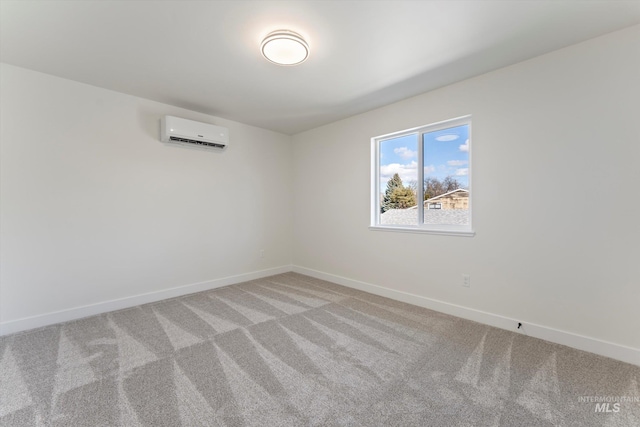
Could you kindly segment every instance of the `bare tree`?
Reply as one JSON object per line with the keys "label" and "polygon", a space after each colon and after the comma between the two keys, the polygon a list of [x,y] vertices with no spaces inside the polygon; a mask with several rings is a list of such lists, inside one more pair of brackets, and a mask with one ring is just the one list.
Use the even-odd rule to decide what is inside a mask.
{"label": "bare tree", "polygon": [[424,199],[426,200],[446,193],[457,189],[462,188],[462,184],[455,178],[451,176],[447,176],[441,181],[434,177],[426,177],[423,183]]}

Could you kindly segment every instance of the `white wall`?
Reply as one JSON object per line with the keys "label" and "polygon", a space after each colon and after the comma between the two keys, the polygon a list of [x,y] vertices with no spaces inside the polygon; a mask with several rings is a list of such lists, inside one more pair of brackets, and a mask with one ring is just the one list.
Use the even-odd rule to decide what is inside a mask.
{"label": "white wall", "polygon": [[[294,265],[382,287],[621,345],[640,349],[640,200],[640,25],[582,43],[351,118],[296,135],[293,139],[294,191]],[[369,231],[370,137],[460,116],[473,114],[473,219],[475,238]],[[461,288],[461,273],[471,273],[471,288]]]}
{"label": "white wall", "polygon": [[[149,293],[167,296],[162,291],[177,287],[291,265],[291,137],[269,131],[3,64],[0,70],[1,178],[1,254],[0,321],[5,324],[34,316],[44,316],[41,324],[64,317],[46,317],[52,313]],[[229,127],[231,143],[225,153],[163,145],[158,139],[159,118],[167,114]],[[7,332],[40,324],[24,322]],[[265,249],[265,258],[259,258],[259,249]],[[95,310],[114,308],[111,304]]]}
{"label": "white wall", "polygon": [[[378,285],[392,292],[465,308],[635,349],[627,360],[637,357],[640,341],[636,326],[640,321],[640,201],[636,187],[640,184],[640,26],[636,26],[298,135],[292,137],[3,64],[0,70],[0,262],[0,331],[8,332],[89,314],[126,305],[288,269],[292,260],[298,270],[314,271],[355,283]],[[474,208],[475,238],[369,231],[370,137],[468,114],[473,114]],[[230,127],[231,145],[224,153],[168,146],[158,142],[158,120],[164,113]],[[471,289],[461,287],[461,273],[471,273]]]}

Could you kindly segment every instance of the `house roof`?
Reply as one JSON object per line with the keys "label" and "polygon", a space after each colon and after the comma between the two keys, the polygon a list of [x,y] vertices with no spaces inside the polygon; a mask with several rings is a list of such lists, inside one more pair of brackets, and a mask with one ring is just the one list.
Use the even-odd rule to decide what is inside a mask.
{"label": "house roof", "polygon": [[468,197],[469,191],[465,189],[456,189],[432,198],[425,200],[425,203],[444,198],[455,193],[465,193]]}
{"label": "house roof", "polygon": [[[424,214],[424,224],[437,224],[460,225],[468,224],[469,218],[469,211],[461,209],[456,210],[436,209],[425,209]],[[416,207],[404,209],[391,209],[381,214],[380,219],[381,224],[386,225],[417,225],[417,216]]]}

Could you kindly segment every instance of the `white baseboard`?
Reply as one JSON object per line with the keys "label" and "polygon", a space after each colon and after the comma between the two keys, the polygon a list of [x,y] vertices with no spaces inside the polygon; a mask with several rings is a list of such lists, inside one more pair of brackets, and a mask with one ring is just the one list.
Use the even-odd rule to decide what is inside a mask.
{"label": "white baseboard", "polygon": [[293,271],[295,272],[388,298],[419,306],[443,313],[526,335],[607,357],[628,363],[640,366],[640,349],[633,348],[581,335],[527,322],[520,320],[523,324],[522,329],[517,329],[518,320],[433,299],[387,288],[343,277],[299,266],[293,265]]}
{"label": "white baseboard", "polygon": [[640,349],[633,348],[524,321],[521,330],[516,329],[518,320],[454,304],[383,287],[299,266],[282,266],[163,290],[74,308],[0,323],[0,336],[86,317],[180,296],[230,285],[292,271],[385,297],[488,325],[538,338],[636,365],[640,366]]}
{"label": "white baseboard", "polygon": [[6,335],[44,326],[50,325],[131,307],[142,304],[149,303],[234,284],[292,271],[292,267],[289,265],[273,268],[191,284],[129,297],[97,303],[20,319],[0,323],[0,336]]}

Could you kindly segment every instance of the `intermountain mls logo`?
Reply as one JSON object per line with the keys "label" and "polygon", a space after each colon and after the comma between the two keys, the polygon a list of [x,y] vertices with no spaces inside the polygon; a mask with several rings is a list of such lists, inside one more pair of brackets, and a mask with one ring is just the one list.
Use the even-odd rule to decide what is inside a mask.
{"label": "intermountain mls logo", "polygon": [[578,401],[582,403],[594,403],[595,407],[594,409],[596,413],[617,413],[621,411],[621,403],[640,403],[640,396],[579,396]]}

